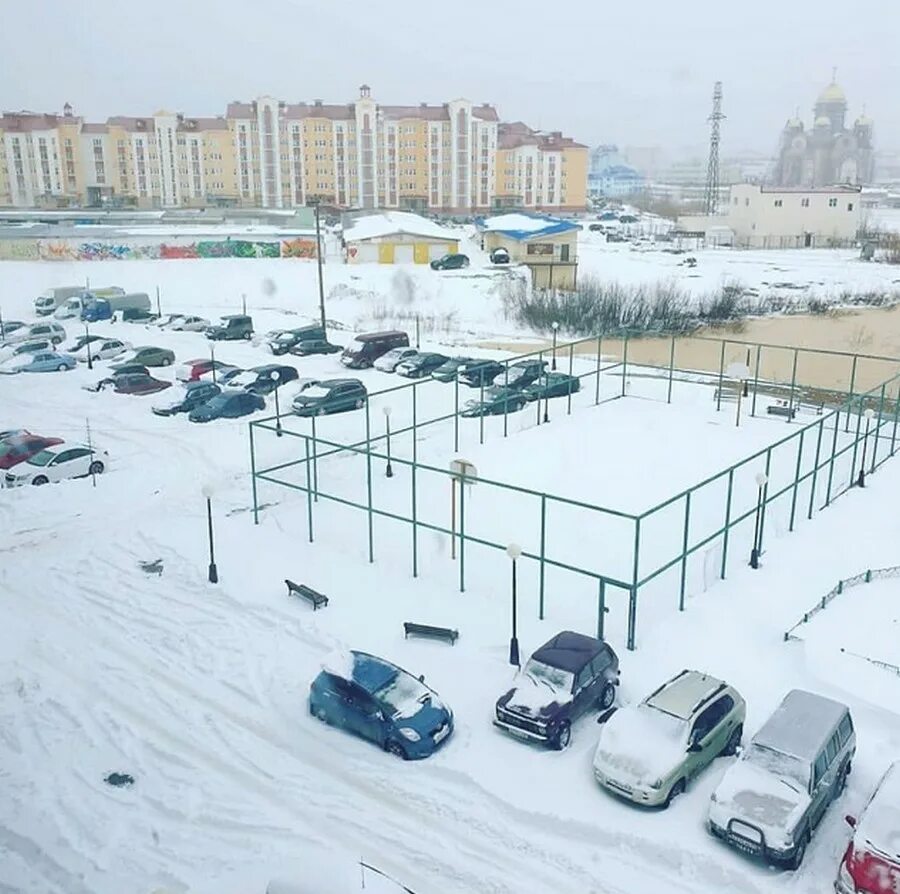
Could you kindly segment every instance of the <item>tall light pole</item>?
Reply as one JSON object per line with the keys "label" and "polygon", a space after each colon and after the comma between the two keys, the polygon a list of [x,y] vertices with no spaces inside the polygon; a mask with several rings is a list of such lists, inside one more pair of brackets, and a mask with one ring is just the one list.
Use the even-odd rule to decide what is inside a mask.
{"label": "tall light pole", "polygon": [[393,473],[391,461],[390,432],[390,424],[391,406],[383,406],[383,412],[385,417],[386,431],[386,448],[387,456],[386,477],[390,478],[393,477]]}
{"label": "tall light pole", "polygon": [[506,547],[506,552],[511,560],[512,578],[512,596],[511,619],[512,626],[510,643],[509,660],[510,664],[520,668],[519,647],[517,633],[517,579],[516,572],[517,560],[522,554],[522,548],[513,542]]}
{"label": "tall light pole", "polygon": [[210,340],[210,348],[211,364],[212,380],[213,384],[217,383],[216,367],[215,354],[215,342],[212,340]]}
{"label": "tall light pole", "polygon": [[316,253],[321,324],[324,333],[326,324],[322,262],[322,246],[320,226],[320,203],[318,199],[314,203],[316,238]]}
{"label": "tall light pole", "polygon": [[282,435],[282,428],[280,418],[279,393],[278,390],[279,386],[280,374],[278,370],[274,370],[270,372],[270,377],[274,384],[273,392],[274,391],[276,414],[276,435],[281,438]]}
{"label": "tall light pole", "polygon": [[552,360],[551,369],[555,371],[557,367],[556,349],[557,345],[557,334],[560,325],[558,321],[553,321],[551,325],[552,331]]}
{"label": "tall light pole", "polygon": [[[547,381],[545,387],[546,388],[544,398],[544,408],[543,423],[549,423],[549,400],[550,388],[549,381]],[[541,399],[539,394],[538,401]],[[539,378],[538,382],[540,382]]]}
{"label": "tall light pole", "polygon": [[768,479],[765,473],[760,472],[754,477],[758,486],[758,497],[756,511],[753,544],[750,557],[750,565],[753,569],[757,569],[759,565],[761,526],[761,515],[763,503],[763,497],[764,489]]}
{"label": "tall light pole", "polygon": [[87,368],[92,371],[93,365],[91,350],[90,345],[90,337],[88,325],[88,321],[85,321],[85,332],[87,352]]}
{"label": "tall light pole", "polygon": [[857,481],[857,485],[860,487],[865,487],[865,472],[866,452],[870,423],[874,415],[873,408],[867,408],[863,414],[866,421],[862,453],[862,459]]}
{"label": "tall light pole", "polygon": [[208,582],[213,583],[218,583],[218,575],[214,555],[214,543],[213,526],[211,506],[211,500],[214,493],[214,487],[209,483],[205,483],[202,488],[202,494],[206,500],[209,544],[209,551]]}

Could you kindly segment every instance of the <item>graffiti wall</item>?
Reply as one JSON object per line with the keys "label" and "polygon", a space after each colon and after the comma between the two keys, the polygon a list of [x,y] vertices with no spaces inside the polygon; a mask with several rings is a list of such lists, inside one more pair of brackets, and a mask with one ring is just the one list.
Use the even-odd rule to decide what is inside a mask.
{"label": "graffiti wall", "polygon": [[0,239],[0,260],[94,261],[99,260],[261,258],[288,258],[313,259],[316,255],[316,245],[314,240],[298,238],[288,240],[266,241],[234,239],[194,241],[180,241],[176,238],[168,242],[136,239],[128,242],[118,242],[97,240],[85,241],[74,239]]}

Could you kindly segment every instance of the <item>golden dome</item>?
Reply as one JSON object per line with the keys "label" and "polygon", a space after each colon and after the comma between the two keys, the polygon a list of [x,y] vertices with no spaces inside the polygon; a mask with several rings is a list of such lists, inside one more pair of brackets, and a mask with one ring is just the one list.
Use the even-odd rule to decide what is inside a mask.
{"label": "golden dome", "polygon": [[830,103],[847,105],[846,97],[841,87],[833,81],[820,94],[817,100],[817,104],[825,104]]}
{"label": "golden dome", "polygon": [[819,127],[828,127],[832,124],[829,118],[825,116],[820,116],[815,119],[814,126],[818,128]]}

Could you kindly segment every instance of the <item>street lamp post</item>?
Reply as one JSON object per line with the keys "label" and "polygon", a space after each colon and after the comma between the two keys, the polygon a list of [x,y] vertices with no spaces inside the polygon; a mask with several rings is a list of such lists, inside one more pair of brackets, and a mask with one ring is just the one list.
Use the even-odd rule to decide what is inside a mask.
{"label": "street lamp post", "polygon": [[211,370],[212,374],[212,379],[213,385],[217,383],[216,367],[215,354],[215,343],[211,339],[210,344]]}
{"label": "street lamp post", "polygon": [[[549,382],[546,389],[544,403],[544,407],[543,422],[545,423],[549,422]],[[540,397],[538,399],[540,402]]]}
{"label": "street lamp post", "polygon": [[212,485],[208,483],[202,487],[202,494],[206,500],[207,510],[208,531],[209,545],[209,555],[210,559],[208,569],[208,579],[210,583],[218,583],[218,575],[214,555],[214,545],[213,526],[211,506],[211,500],[214,493],[214,489]]}
{"label": "street lamp post", "polygon": [[389,406],[382,407],[385,418],[386,430],[386,448],[387,456],[386,477],[390,478],[393,477],[393,471],[391,461],[390,432],[390,423],[391,407]]}
{"label": "street lamp post", "polygon": [[551,325],[552,331],[552,358],[551,369],[555,371],[557,367],[556,349],[557,345],[557,335],[560,323],[554,320]]}
{"label": "street lamp post", "polygon": [[763,492],[768,479],[765,473],[760,472],[754,477],[758,486],[758,498],[756,510],[754,535],[750,558],[750,566],[754,569],[759,568],[759,558],[761,547],[760,543],[761,529],[761,515],[763,504]]}
{"label": "street lamp post", "polygon": [[270,377],[274,384],[274,392],[276,415],[276,435],[280,438],[282,435],[282,428],[280,418],[279,393],[278,388],[279,387],[280,373],[277,369],[270,372]]}
{"label": "street lamp post", "polygon": [[93,368],[93,363],[90,345],[90,337],[87,320],[85,323],[85,332],[87,352],[87,368],[92,371]]}
{"label": "street lamp post", "polygon": [[858,487],[865,487],[865,469],[867,442],[869,431],[870,423],[874,415],[873,408],[867,408],[863,414],[866,421],[862,453],[862,459],[857,481]]}
{"label": "street lamp post", "polygon": [[510,542],[505,551],[511,560],[512,576],[512,612],[511,617],[512,629],[510,643],[509,660],[510,664],[520,668],[519,647],[517,633],[517,581],[516,572],[517,560],[522,554],[522,548],[518,545]]}
{"label": "street lamp post", "polygon": [[316,253],[319,297],[321,326],[324,333],[326,322],[322,262],[322,245],[320,227],[320,204],[318,200],[314,204],[315,217],[316,239]]}

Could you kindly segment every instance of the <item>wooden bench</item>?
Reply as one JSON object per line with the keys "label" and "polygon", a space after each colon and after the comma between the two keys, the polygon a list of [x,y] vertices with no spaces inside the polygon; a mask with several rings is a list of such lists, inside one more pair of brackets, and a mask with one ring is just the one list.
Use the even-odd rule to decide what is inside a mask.
{"label": "wooden bench", "polygon": [[789,406],[787,402],[779,402],[779,403],[767,406],[767,413],[771,415],[781,416],[786,418],[793,419],[797,413],[797,406]]}
{"label": "wooden bench", "polygon": [[459,635],[458,631],[453,629],[410,622],[404,622],[404,627],[405,639],[412,635],[419,636],[443,640],[454,646]]}
{"label": "wooden bench", "polygon": [[289,596],[298,596],[304,598],[312,604],[314,610],[328,605],[328,597],[316,591],[305,585],[299,584],[285,578],[285,583],[287,587]]}

